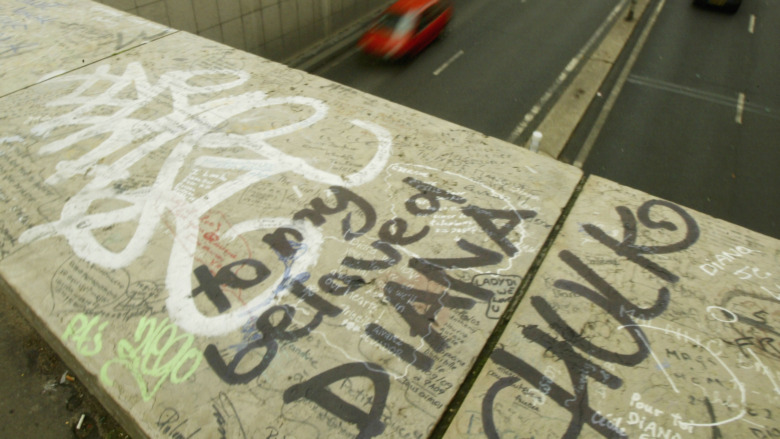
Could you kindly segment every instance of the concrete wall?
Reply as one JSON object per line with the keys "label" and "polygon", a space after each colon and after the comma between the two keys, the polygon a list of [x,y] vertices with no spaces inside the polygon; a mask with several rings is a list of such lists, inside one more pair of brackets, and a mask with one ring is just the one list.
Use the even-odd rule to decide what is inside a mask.
{"label": "concrete wall", "polygon": [[426,438],[560,437],[601,438],[773,438],[780,429],[780,242],[598,177],[584,177],[577,168],[266,59],[85,0],[0,0],[0,288],[115,416],[136,438]]}
{"label": "concrete wall", "polygon": [[282,61],[358,21],[372,15],[379,9],[388,4],[389,0],[100,0],[105,4],[170,27],[199,35],[273,60]]}

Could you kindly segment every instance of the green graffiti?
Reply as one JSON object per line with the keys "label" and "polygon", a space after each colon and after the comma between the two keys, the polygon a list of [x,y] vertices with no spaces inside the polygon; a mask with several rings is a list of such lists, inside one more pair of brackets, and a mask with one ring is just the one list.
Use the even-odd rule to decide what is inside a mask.
{"label": "green graffiti", "polygon": [[[85,357],[94,356],[102,350],[102,333],[109,322],[100,323],[95,333],[90,337],[91,334],[100,320],[100,316],[95,316],[91,318],[82,313],[73,317],[67,327],[62,337],[64,341],[70,340],[75,342],[77,352]],[[87,345],[91,342],[91,348]]]}
{"label": "green graffiti", "polygon": [[[109,375],[109,368],[115,364],[121,365],[131,373],[139,386],[144,401],[149,401],[167,380],[174,384],[181,383],[190,377],[197,369],[202,359],[202,355],[199,350],[192,347],[194,337],[190,334],[178,334],[178,328],[166,318],[158,325],[157,319],[143,317],[139,323],[133,338],[133,342],[124,339],[120,340],[115,349],[116,356],[102,366],[100,378],[108,386],[113,386],[113,380]],[[152,382],[152,386],[147,384],[147,380]]]}

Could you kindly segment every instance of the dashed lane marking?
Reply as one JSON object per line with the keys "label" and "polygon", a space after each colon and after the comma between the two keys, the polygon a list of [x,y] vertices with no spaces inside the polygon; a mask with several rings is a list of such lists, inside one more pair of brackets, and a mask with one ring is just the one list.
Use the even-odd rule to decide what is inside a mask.
{"label": "dashed lane marking", "polygon": [[599,27],[577,54],[570,61],[551,86],[529,112],[523,118],[506,139],[507,142],[512,143],[516,142],[541,111],[550,101],[557,91],[564,83],[570,74],[573,72],[593,46],[598,42],[601,36],[614,22],[620,11],[624,9],[628,0],[622,0],[619,4],[615,6],[606,19]]}
{"label": "dashed lane marking", "polygon": [[456,60],[465,53],[462,49],[455,54],[447,61],[438,68],[433,73],[434,76],[437,76],[447,68]]}
{"label": "dashed lane marking", "polygon": [[743,93],[739,93],[737,101],[737,112],[735,118],[735,122],[739,124],[742,124],[743,115],[745,107],[745,94]]}

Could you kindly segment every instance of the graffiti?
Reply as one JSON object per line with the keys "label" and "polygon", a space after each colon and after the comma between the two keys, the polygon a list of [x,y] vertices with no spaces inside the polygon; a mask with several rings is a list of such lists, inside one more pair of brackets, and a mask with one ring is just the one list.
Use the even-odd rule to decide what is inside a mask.
{"label": "graffiti", "polygon": [[[100,378],[108,386],[113,386],[113,380],[109,375],[109,370],[113,364],[119,364],[129,370],[140,387],[142,396],[145,401],[149,401],[166,381],[177,384],[187,380],[197,369],[202,358],[198,350],[191,347],[194,339],[190,334],[177,334],[177,328],[166,319],[158,325],[156,318],[143,317],[139,323],[133,339],[137,346],[127,340],[121,340],[117,343],[114,358],[105,363],[101,369]],[[102,351],[103,333],[109,322],[100,322],[100,316],[90,317],[84,314],[78,314],[72,318],[62,336],[63,340],[75,343],[77,353],[88,357],[96,355]],[[147,385],[149,378],[154,382],[151,386]]]}
{"label": "graffiti", "polygon": [[[131,341],[123,339],[118,342],[115,349],[115,357],[110,360],[103,365],[100,372],[101,381],[108,386],[112,386],[114,381],[109,372],[113,365],[120,365],[130,372],[141,390],[141,395],[144,401],[149,401],[165,382],[169,381],[174,384],[184,382],[196,371],[202,359],[200,352],[192,347],[194,338],[191,334],[178,334],[177,326],[169,322],[167,318],[158,324],[157,318],[142,317]],[[147,380],[151,380],[151,385],[147,384]]]}
{"label": "graffiti", "polygon": [[[357,120],[351,122],[376,135],[379,142],[376,155],[365,169],[345,178],[316,169],[304,160],[286,155],[269,144],[269,140],[282,135],[289,135],[325,119],[329,107],[320,101],[304,97],[270,98],[263,92],[249,92],[237,97],[218,98],[202,103],[190,103],[197,94],[210,94],[235,88],[249,80],[248,72],[228,70],[182,71],[166,72],[152,85],[140,64],[131,62],[121,76],[112,74],[109,66],[101,66],[93,73],[52,79],[56,81],[81,81],[80,85],[69,94],[49,103],[50,107],[77,106],[74,110],[32,127],[32,132],[44,138],[59,127],[86,126],[42,147],[39,154],[51,154],[68,148],[80,141],[94,137],[105,137],[101,144],[77,159],[59,162],[55,173],[46,180],[51,185],[88,172],[93,180],[65,204],[59,221],[38,226],[23,235],[22,240],[26,242],[57,235],[65,236],[79,257],[110,268],[125,267],[142,253],[164,210],[188,214],[181,221],[199,217],[215,205],[255,182],[283,172],[293,172],[318,182],[351,186],[370,181],[388,159],[390,145],[389,134],[376,125]],[[202,156],[196,160],[195,166],[217,169],[244,170],[244,174],[235,180],[219,186],[191,203],[179,195],[174,181],[194,147],[214,149],[242,146],[266,160],[234,160],[216,156]],[[276,106],[304,106],[312,109],[312,115],[289,125],[261,132],[243,135],[218,133],[216,128],[231,118],[251,110]],[[125,191],[115,185],[125,179],[131,166],[175,139],[179,139],[151,186]],[[130,242],[120,251],[111,251],[94,238],[93,230],[124,221],[137,221],[138,227]],[[99,198],[114,198],[126,202],[130,206],[108,213],[89,215],[88,208]],[[166,100],[173,108],[169,114],[152,120],[136,119],[130,115]],[[100,82],[112,84],[101,95],[84,97],[85,92]],[[112,154],[131,145],[133,149],[109,165],[101,164]],[[192,85],[200,77],[230,78],[219,84]],[[113,114],[101,115],[97,108],[117,108]],[[135,96],[126,97],[128,87],[134,88]],[[186,229],[177,232],[186,237]]]}
{"label": "graffiti", "polygon": [[519,287],[522,277],[518,276],[514,276],[485,274],[476,276],[472,282],[479,286],[484,286],[493,290],[494,294],[489,303],[486,314],[488,318],[495,319],[500,319],[506,304],[513,298],[515,293]]}
{"label": "graffiti", "polygon": [[[671,300],[670,290],[665,286],[659,287],[653,305],[643,308],[631,302],[605,279],[571,251],[562,250],[557,257],[589,284],[563,279],[555,280],[554,286],[585,299],[603,310],[623,328],[633,341],[633,352],[614,352],[595,343],[570,326],[543,296],[530,297],[531,306],[562,339],[558,339],[534,325],[526,325],[521,334],[529,341],[537,344],[563,362],[571,382],[573,393],[566,390],[553,379],[539,371],[530,364],[501,348],[496,349],[490,356],[494,363],[512,372],[515,376],[497,380],[485,396],[482,409],[483,429],[487,437],[496,438],[498,434],[493,415],[493,403],[498,393],[514,384],[521,378],[533,386],[548,398],[570,413],[571,419],[562,437],[573,438],[580,436],[583,426],[587,425],[604,437],[628,437],[625,427],[632,420],[609,420],[590,406],[589,380],[594,380],[609,389],[620,389],[624,383],[622,379],[594,361],[600,360],[606,363],[632,367],[641,363],[651,356],[655,358],[644,331],[648,327],[636,324],[636,320],[649,321],[663,314]],[[616,208],[623,227],[622,241],[612,237],[601,228],[592,224],[584,224],[581,229],[593,239],[662,281],[672,284],[679,281],[679,276],[645,256],[675,253],[691,247],[699,238],[699,228],[694,219],[682,208],[664,201],[651,200],[638,207],[636,215],[623,205]],[[684,236],[680,241],[666,245],[637,245],[638,224],[653,229],[676,231],[679,227],[670,221],[652,221],[650,213],[655,208],[665,208],[677,215],[685,225]],[[651,438],[654,431],[647,431]]]}
{"label": "graffiti", "polygon": [[[339,418],[356,425],[360,432],[356,437],[360,439],[370,438],[382,434],[385,429],[385,425],[381,420],[381,415],[384,410],[389,390],[390,383],[389,378],[379,365],[366,363],[347,363],[322,373],[304,382],[292,386],[284,392],[284,402],[288,404],[304,398],[313,402],[323,409],[334,414]],[[342,399],[326,387],[332,383],[349,378],[355,378],[360,377],[369,379],[373,383],[374,393],[370,409],[368,413]]]}
{"label": "graffiti", "polygon": [[[302,282],[309,276],[303,271],[315,261],[322,238],[314,227],[326,223],[327,217],[344,212],[351,205],[359,208],[363,223],[356,229],[350,212],[342,220],[343,237],[347,240],[363,235],[375,226],[377,218],[374,208],[363,198],[343,187],[330,187],[336,203],[334,207],[328,206],[320,197],[313,200],[309,206],[295,213],[291,221],[279,220],[235,226],[241,233],[261,227],[278,226],[273,232],[265,235],[263,239],[286,265],[285,272],[274,285],[253,300],[263,299],[266,303],[282,291],[288,291],[318,309],[315,319],[305,326],[304,335],[318,326],[323,316],[334,317],[343,311],[306,288]],[[412,336],[419,337],[436,351],[442,351],[448,346],[442,334],[432,328],[431,322],[442,308],[456,309],[471,309],[477,300],[488,301],[495,295],[490,289],[455,278],[446,273],[447,269],[477,267],[495,265],[503,259],[501,254],[459,239],[456,246],[472,256],[446,259],[410,258],[408,266],[432,282],[471,297],[459,297],[446,293],[438,294],[390,281],[386,282],[383,289],[384,297],[409,326]],[[240,260],[220,268],[214,276],[204,265],[195,269],[194,274],[200,283],[188,297],[195,297],[203,291],[221,315],[197,320],[204,325],[210,320],[233,318],[234,313],[223,314],[233,306],[221,290],[221,286],[230,284],[251,287],[266,279],[270,274],[265,264],[252,260]],[[342,260],[342,266],[369,271],[384,270],[400,263],[401,255],[392,245],[406,245],[423,239],[429,231],[427,227],[407,237],[407,221],[397,217],[383,224],[379,231],[379,239],[371,245],[389,257],[384,260],[359,260],[348,256]],[[485,210],[471,204],[463,208],[465,214],[472,217],[491,239],[496,242],[511,256],[517,252],[505,236],[525,218],[534,217],[535,211]],[[373,323],[366,327],[366,335],[385,347],[390,346],[378,339],[390,340],[399,348],[390,351],[424,371],[433,363],[429,357],[414,350],[380,325]],[[430,215],[439,209],[441,199],[449,199],[462,205],[467,201],[427,184],[424,191],[412,196],[404,203],[408,210],[418,215]],[[265,370],[275,354],[277,337],[268,337],[269,319],[265,313],[256,323],[261,336],[244,349],[265,348],[266,352],[262,363],[240,378],[234,376],[228,382],[248,382]],[[337,297],[347,294],[366,283],[359,277],[330,273],[318,280],[320,289]],[[221,377],[231,376],[245,351],[225,365],[220,364],[218,350],[213,344],[207,350],[206,357]],[[231,271],[235,266],[252,266],[255,275],[241,280]],[[289,316],[294,315],[294,308],[271,308]],[[421,183],[410,178],[404,181],[420,191]],[[426,210],[419,209],[417,201],[426,198]],[[497,228],[492,220],[508,220],[501,228]],[[428,309],[423,315],[416,309],[416,303]],[[295,273],[291,268],[296,265],[304,265]],[[196,308],[191,315],[203,315]],[[231,230],[230,237],[239,234]],[[189,300],[187,306],[195,306]]]}
{"label": "graffiti", "polygon": [[190,433],[184,433],[189,419],[184,419],[179,422],[181,417],[178,411],[174,408],[168,407],[163,410],[156,422],[156,425],[163,437],[174,439],[189,439],[197,437],[203,427],[199,427]]}
{"label": "graffiti", "polygon": [[17,31],[27,31],[31,25],[44,25],[57,19],[46,13],[48,9],[65,7],[67,5],[56,2],[50,2],[19,0],[16,5],[7,4],[0,7],[0,50],[0,59],[12,58],[29,52],[41,46],[39,42],[23,40],[25,32]]}
{"label": "graffiti", "polygon": [[[100,369],[100,380],[111,387],[122,373],[132,376],[144,401],[150,401],[165,383],[179,384],[193,375],[204,357],[210,368],[223,382],[236,386],[257,379],[274,363],[279,351],[310,335],[325,321],[348,312],[336,299],[377,311],[379,305],[354,294],[368,285],[364,276],[398,267],[432,287],[409,285],[401,278],[381,279],[377,293],[410,331],[389,331],[377,321],[352,321],[354,332],[398,360],[433,375],[415,384],[427,404],[442,408],[441,396],[451,393],[457,385],[434,370],[438,356],[447,369],[466,367],[444,352],[465,342],[481,323],[464,318],[462,332],[445,333],[437,323],[445,309],[454,313],[490,303],[490,318],[496,319],[518,285],[513,276],[489,275],[474,283],[453,271],[491,266],[524,252],[522,222],[536,216],[536,211],[513,209],[506,199],[490,188],[483,188],[507,208],[484,207],[435,184],[430,171],[400,172],[399,186],[409,194],[399,206],[412,218],[434,218],[436,230],[456,236],[454,258],[424,257],[406,249],[428,238],[433,229],[392,210],[388,219],[352,188],[371,182],[386,171],[385,183],[391,180],[387,166],[392,148],[392,135],[380,126],[357,118],[346,122],[370,150],[367,161],[350,172],[317,169],[307,157],[294,157],[271,143],[315,128],[330,112],[325,102],[301,96],[273,97],[259,91],[240,91],[251,78],[247,72],[224,69],[166,72],[153,79],[139,63],[130,63],[122,72],[103,64],[90,73],[51,78],[51,84],[66,83],[68,92],[46,105],[65,112],[39,121],[32,129],[42,156],[61,154],[65,157],[45,176],[47,185],[57,186],[78,178],[86,183],[65,201],[57,218],[27,229],[19,238],[22,244],[61,236],[76,254],[55,275],[56,300],[64,300],[77,309],[88,307],[100,315],[127,319],[142,317],[133,336],[117,342],[113,357]],[[328,417],[355,425],[363,438],[381,434],[390,376],[381,366],[357,361],[334,368],[286,390],[285,403],[307,400],[328,412]],[[217,205],[254,185],[284,173],[329,187],[323,191],[306,190],[313,197],[289,216],[252,218],[233,224],[215,217]],[[143,255],[162,226],[172,235],[165,281],[167,320],[145,317],[159,314],[161,285],[132,282],[123,273]],[[341,226],[341,233],[332,238],[363,249],[336,262],[340,268],[313,279],[311,274],[324,249],[323,225]],[[375,385],[370,411],[350,405],[325,389],[329,382],[350,377],[369,379]],[[216,399],[212,406],[220,438],[244,435],[231,404]],[[283,112],[285,116],[265,129],[238,134],[224,127],[261,111]],[[168,411],[158,424],[161,434],[173,437],[196,437],[205,430],[189,428],[177,411]],[[214,341],[201,350],[193,348],[195,336],[220,336],[241,330],[242,342],[225,347]],[[273,261],[254,256],[256,243],[249,251],[235,251],[230,242],[260,236]],[[161,162],[154,177],[133,174],[149,157]],[[227,150],[249,152],[249,157],[222,152]],[[478,235],[480,246],[461,234]],[[122,227],[122,237],[110,235],[114,227]],[[424,345],[432,348],[435,356],[421,352]],[[295,185],[291,187],[298,199],[304,195]],[[298,302],[283,305],[282,298]],[[229,90],[231,97],[216,97]],[[98,294],[106,300],[95,303]]]}
{"label": "graffiti", "polygon": [[62,336],[64,342],[71,341],[75,343],[77,352],[81,355],[89,357],[98,354],[102,349],[102,342],[103,332],[108,324],[108,322],[100,322],[100,316],[96,316],[90,317],[84,314],[78,314],[72,318]]}
{"label": "graffiti", "polygon": [[246,439],[246,434],[240,418],[234,405],[226,393],[220,392],[218,396],[212,399],[211,403],[212,411],[217,427],[217,434],[220,439]]}
{"label": "graffiti", "polygon": [[[269,230],[262,238],[285,268],[264,297],[274,297],[282,290],[300,299],[298,305],[275,305],[265,309],[255,321],[253,331],[244,334],[245,343],[220,349],[216,344],[207,345],[204,356],[212,370],[225,382],[232,385],[248,384],[270,368],[280,349],[280,343],[292,343],[311,334],[326,320],[341,315],[345,309],[334,304],[333,299],[348,298],[368,285],[363,276],[398,266],[405,259],[398,247],[419,242],[427,237],[430,228],[425,226],[418,230],[409,230],[409,223],[401,217],[395,217],[379,226],[378,238],[368,246],[379,258],[365,259],[347,256],[341,260],[341,266],[361,274],[348,274],[338,271],[322,275],[316,283],[318,290],[307,286],[310,275],[304,268],[293,269],[297,266],[308,267],[318,256],[322,238],[317,229],[334,217],[341,218],[341,235],[346,242],[365,235],[375,228],[379,221],[375,208],[360,196],[344,187],[330,187],[330,202],[317,197],[304,208],[294,213],[291,219],[253,220],[235,226],[226,234],[231,237],[255,230]],[[455,245],[470,256],[450,258],[410,257],[407,268],[444,290],[438,293],[389,280],[377,286],[386,301],[408,326],[410,335],[440,353],[465,341],[467,336],[454,333],[447,337],[435,328],[437,316],[442,309],[461,311],[471,309],[479,301],[487,304],[495,297],[494,289],[500,289],[501,301],[492,303],[496,314],[518,286],[518,276],[484,275],[470,283],[450,275],[447,270],[497,265],[505,256],[460,238]],[[509,257],[518,251],[507,237],[525,219],[536,215],[533,211],[482,209],[433,185],[408,178],[403,181],[414,190],[404,204],[409,213],[419,216],[434,215],[447,201],[462,205],[463,216],[472,218],[478,228]],[[213,319],[232,313],[234,302],[222,289],[228,286],[254,288],[273,275],[266,264],[253,259],[240,259],[212,271],[203,265],[192,271],[197,284],[191,292],[192,297],[203,296],[200,306],[210,305],[218,314]],[[435,359],[376,322],[367,322],[363,335],[395,357],[429,375],[415,385],[405,377],[399,378],[408,388],[419,387],[416,393],[430,405],[441,408],[440,397],[453,389],[456,385],[433,371]],[[379,431],[360,423],[363,419],[318,403],[340,419],[357,425],[364,437],[371,437]],[[304,303],[314,310],[301,313],[308,316],[305,321],[296,321],[296,315]],[[386,374],[384,367],[373,365],[369,368],[376,373]],[[245,273],[240,277],[235,273],[243,268]],[[463,322],[464,330],[473,322]]]}
{"label": "graffiti", "polygon": [[774,284],[774,286],[770,288],[763,286],[761,288],[765,293],[777,300],[780,301],[780,284]]}
{"label": "graffiti", "polygon": [[[344,176],[317,169],[304,159],[291,156],[273,147],[268,141],[280,136],[288,136],[322,121],[328,113],[328,106],[319,100],[302,97],[272,98],[258,91],[201,102],[194,97],[235,89],[250,80],[247,72],[232,70],[175,71],[164,73],[155,83],[151,83],[140,63],[130,63],[121,75],[112,74],[110,66],[100,66],[94,73],[55,78],[51,81],[80,83],[71,93],[49,103],[50,107],[76,107],[70,111],[34,126],[32,132],[44,139],[62,127],[78,127],[76,131],[42,146],[38,153],[46,155],[62,151],[86,139],[100,138],[99,145],[76,159],[61,161],[47,182],[53,186],[78,175],[88,175],[91,181],[65,203],[59,220],[31,228],[21,235],[20,242],[25,243],[60,235],[67,239],[76,255],[87,261],[106,268],[117,269],[128,265],[143,253],[166,211],[174,214],[176,235],[171,254],[166,285],[170,293],[167,304],[173,320],[187,331],[204,335],[219,335],[233,331],[250,319],[259,315],[278,291],[259,296],[240,310],[212,318],[201,315],[193,303],[190,274],[200,225],[195,221],[219,203],[253,184],[278,174],[290,172],[315,182],[348,187],[360,185],[372,180],[383,169],[389,158],[392,142],[389,133],[378,125],[355,119],[349,123],[371,134],[376,142],[376,153],[362,169]],[[175,179],[195,150],[216,150],[241,147],[263,159],[233,159],[226,157],[201,155],[193,160],[194,167],[240,172],[237,178],[220,184],[193,199],[191,190],[179,187]],[[310,110],[306,117],[283,126],[243,135],[217,132],[217,127],[249,110],[304,106]],[[149,186],[127,187],[122,184],[132,166],[151,154],[158,154],[173,142],[172,150],[163,163],[157,176]],[[137,228],[122,249],[109,249],[94,234],[101,229],[133,221]],[[108,212],[93,213],[89,210],[98,200],[117,199],[124,206]],[[160,117],[148,119],[134,116],[144,110],[151,112],[161,104],[170,106],[172,111]],[[255,229],[251,226],[267,220],[247,222],[233,229],[235,236]],[[97,96],[87,92],[102,84],[110,84]],[[124,155],[106,164],[110,156],[129,148]],[[106,108],[116,109],[108,115],[97,110]],[[300,264],[313,262],[310,258],[298,260]],[[316,236],[309,235],[308,243],[316,242]],[[201,78],[217,78],[205,83]],[[312,255],[316,256],[316,246],[312,246]],[[296,228],[291,220],[286,226]]]}
{"label": "graffiti", "polygon": [[190,421],[186,414],[182,415],[179,410],[173,407],[167,407],[162,410],[155,423],[161,437],[176,439],[189,439],[202,437],[226,439],[247,439],[243,426],[236,410],[231,400],[223,391],[216,396],[210,400],[210,405],[214,419],[214,424],[200,424],[196,426],[188,425]]}
{"label": "graffiti", "polygon": [[[318,326],[322,321],[324,313],[321,309],[313,318],[311,322],[302,328],[290,332],[286,331],[296,313],[296,308],[286,305],[272,307],[257,319],[256,328],[260,336],[243,347],[229,363],[225,362],[216,345],[211,344],[206,347],[203,355],[214,372],[224,381],[230,384],[245,384],[258,377],[268,368],[278,352],[278,341],[293,341],[307,335]],[[247,372],[240,373],[236,372],[244,356],[257,349],[264,349],[265,351],[261,361]],[[283,315],[278,324],[274,325],[271,320],[273,315],[278,313]],[[338,314],[339,309],[330,305],[327,311],[332,315]],[[304,287],[299,284],[295,292],[303,292]]]}
{"label": "graffiti", "polygon": [[127,321],[145,315],[153,315],[163,311],[164,304],[163,287],[161,283],[146,281],[130,282],[129,274],[124,270],[109,270],[83,261],[77,258],[69,258],[58,268],[51,281],[52,296],[58,313],[69,313],[74,311],[89,310],[90,314],[97,315],[115,320]]}
{"label": "graffiti", "polygon": [[[38,47],[39,43],[34,42],[20,41],[16,41],[18,42],[13,42],[0,46],[0,59],[11,58],[31,51],[31,49]],[[4,42],[1,39],[0,42]]]}
{"label": "graffiti", "polygon": [[699,268],[710,276],[715,276],[717,273],[725,271],[728,266],[739,259],[754,253],[754,250],[741,246],[736,246],[732,248],[724,251],[711,257],[712,261],[708,259],[706,263],[699,266]]}

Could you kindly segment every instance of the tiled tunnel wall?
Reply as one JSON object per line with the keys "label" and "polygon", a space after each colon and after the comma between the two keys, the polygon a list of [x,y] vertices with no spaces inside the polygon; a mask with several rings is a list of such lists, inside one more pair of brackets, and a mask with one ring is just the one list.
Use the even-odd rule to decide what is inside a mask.
{"label": "tiled tunnel wall", "polygon": [[187,31],[276,61],[284,61],[361,19],[365,18],[387,4],[389,0],[98,0],[102,3],[176,29]]}

